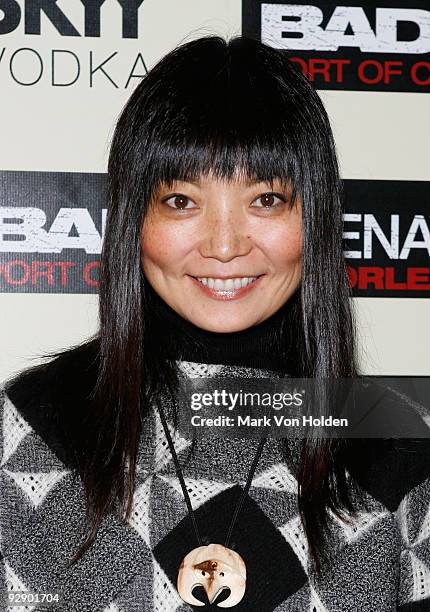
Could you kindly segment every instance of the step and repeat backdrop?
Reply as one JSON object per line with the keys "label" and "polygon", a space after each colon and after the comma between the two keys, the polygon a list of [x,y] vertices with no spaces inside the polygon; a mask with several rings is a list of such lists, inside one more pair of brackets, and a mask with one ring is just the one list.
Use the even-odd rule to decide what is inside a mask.
{"label": "step and repeat backdrop", "polygon": [[361,368],[367,374],[430,375],[430,219],[430,5],[424,0],[355,3],[207,0],[0,0],[0,107],[2,122],[0,154],[0,229],[1,379],[36,361],[44,354],[77,343],[97,331],[97,302],[99,262],[106,216],[106,163],[112,129],[124,103],[151,66],[174,46],[211,32],[227,37],[243,32],[285,52],[298,65],[316,87],[328,111],[334,131],[345,188],[344,249],[359,330]]}

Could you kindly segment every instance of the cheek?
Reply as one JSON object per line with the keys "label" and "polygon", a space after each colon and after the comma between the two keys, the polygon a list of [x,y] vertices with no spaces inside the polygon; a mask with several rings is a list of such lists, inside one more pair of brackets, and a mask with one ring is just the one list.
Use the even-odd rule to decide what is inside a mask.
{"label": "cheek", "polygon": [[171,267],[180,264],[185,253],[186,238],[179,232],[170,225],[162,224],[161,223],[146,225],[141,234],[141,259],[144,266],[154,265],[164,268]]}
{"label": "cheek", "polygon": [[300,227],[292,228],[281,228],[276,231],[267,232],[260,242],[262,248],[274,266],[278,269],[286,265],[294,265],[301,261],[302,253],[302,236]]}

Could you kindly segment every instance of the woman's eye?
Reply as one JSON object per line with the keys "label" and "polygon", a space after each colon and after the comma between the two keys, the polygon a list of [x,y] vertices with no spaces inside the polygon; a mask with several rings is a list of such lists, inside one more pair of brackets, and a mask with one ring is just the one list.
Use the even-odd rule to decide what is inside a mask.
{"label": "woman's eye", "polygon": [[189,203],[192,203],[192,200],[186,196],[179,194],[168,197],[164,202],[170,207],[177,210],[182,210],[191,208],[195,208],[192,206],[188,206]]}
{"label": "woman's eye", "polygon": [[261,195],[253,201],[253,206],[257,202],[256,208],[264,208],[268,209],[275,208],[285,203],[286,199],[277,194],[270,192]]}

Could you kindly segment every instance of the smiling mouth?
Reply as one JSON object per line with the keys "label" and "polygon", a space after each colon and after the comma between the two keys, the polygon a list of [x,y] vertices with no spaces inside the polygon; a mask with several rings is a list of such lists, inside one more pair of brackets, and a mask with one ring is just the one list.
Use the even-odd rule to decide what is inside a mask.
{"label": "smiling mouth", "polygon": [[196,277],[188,275],[197,286],[209,297],[218,300],[234,300],[242,298],[254,290],[256,286],[260,284],[260,281],[266,274],[262,274],[255,276],[246,276],[225,278],[209,277]]}
{"label": "smiling mouth", "polygon": [[261,275],[257,275],[255,276],[245,276],[225,278],[209,277],[192,277],[196,280],[202,284],[212,290],[217,291],[235,291],[247,286],[256,281]]}

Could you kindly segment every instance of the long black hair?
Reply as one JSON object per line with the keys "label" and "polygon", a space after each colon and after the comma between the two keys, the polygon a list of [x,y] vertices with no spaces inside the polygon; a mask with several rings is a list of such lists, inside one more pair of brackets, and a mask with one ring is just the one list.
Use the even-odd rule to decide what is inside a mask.
{"label": "long black hair", "polygon": [[[81,465],[92,529],[73,560],[77,560],[93,541],[104,514],[119,504],[120,512],[129,518],[132,507],[135,470],[142,416],[152,395],[175,378],[171,368],[151,349],[141,259],[141,228],[155,189],[162,183],[192,179],[209,173],[230,180],[238,171],[256,180],[269,181],[277,178],[293,186],[292,198],[301,197],[303,228],[302,281],[293,305],[298,377],[356,377],[355,348],[355,328],[350,301],[350,292],[342,248],[342,193],[334,141],[326,111],[316,91],[294,63],[282,52],[241,35],[227,41],[217,36],[208,36],[178,46],[154,66],[135,89],[118,120],[111,145],[108,169],[108,215],[101,262],[100,307],[100,330],[98,338],[98,365],[93,435],[88,435],[88,450]],[[297,475],[299,486],[299,508],[312,555],[317,560],[324,549],[324,536],[330,509],[338,514],[351,509],[346,472],[342,462],[341,443],[326,439],[304,440]]]}

